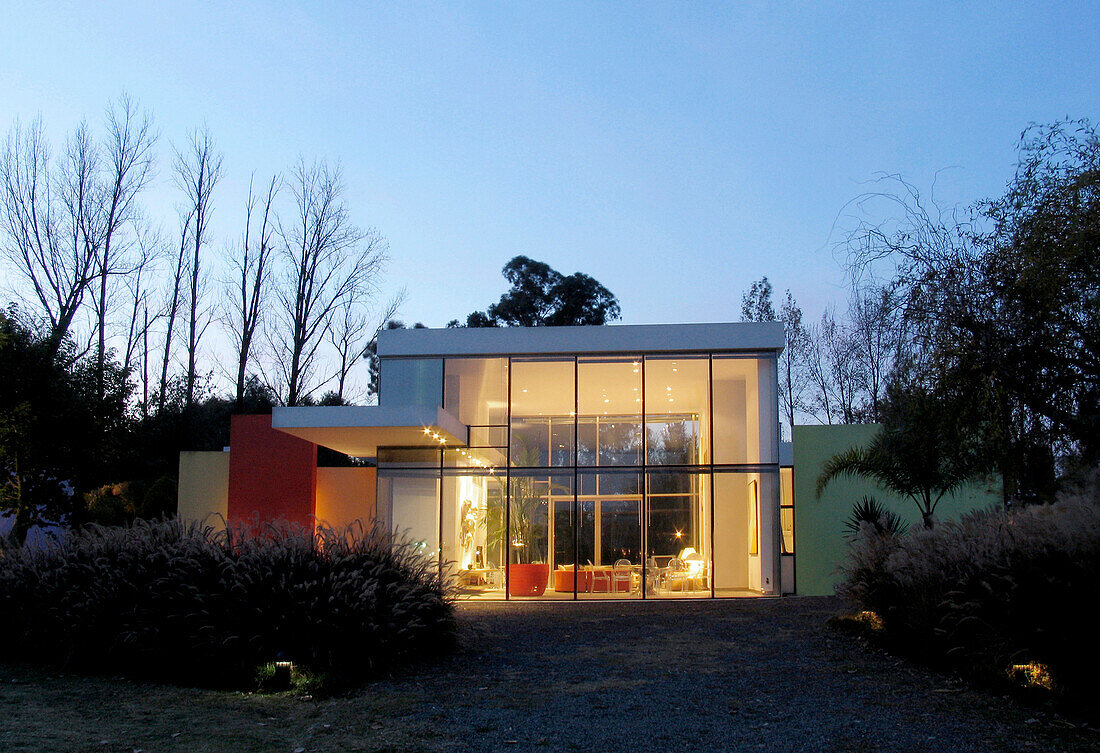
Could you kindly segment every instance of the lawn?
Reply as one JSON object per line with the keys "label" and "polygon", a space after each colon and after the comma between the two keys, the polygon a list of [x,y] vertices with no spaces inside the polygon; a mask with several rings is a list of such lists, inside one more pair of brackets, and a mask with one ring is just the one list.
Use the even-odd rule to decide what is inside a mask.
{"label": "lawn", "polygon": [[462,650],[452,658],[335,698],[232,693],[63,675],[16,667],[0,667],[0,751],[304,751],[676,751],[713,750],[846,751],[1100,751],[1100,732],[909,664],[824,626],[844,605],[833,598],[789,598],[680,603],[461,604]]}

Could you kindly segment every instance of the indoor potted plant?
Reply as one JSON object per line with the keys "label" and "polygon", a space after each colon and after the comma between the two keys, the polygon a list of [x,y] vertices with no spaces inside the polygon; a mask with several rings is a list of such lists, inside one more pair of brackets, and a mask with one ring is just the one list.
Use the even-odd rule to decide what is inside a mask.
{"label": "indoor potted plant", "polygon": [[[506,542],[508,555],[508,591],[511,596],[541,596],[545,592],[550,576],[550,565],[547,558],[547,540],[551,491],[560,488],[551,483],[549,479],[522,475],[512,475],[509,480],[509,499],[505,498],[504,484],[495,490],[498,497],[497,504],[490,504],[491,520],[489,533],[496,540]],[[537,459],[537,450],[522,449],[516,461],[520,465],[532,465],[534,461],[525,464],[524,458],[531,454]],[[510,509],[506,512],[506,502]]]}
{"label": "indoor potted plant", "polygon": [[507,537],[510,559],[508,567],[509,594],[513,596],[541,596],[545,591],[549,577],[549,564],[546,560],[547,531],[550,487],[546,486],[545,491],[539,489],[535,478],[513,476],[510,480],[510,530]]}

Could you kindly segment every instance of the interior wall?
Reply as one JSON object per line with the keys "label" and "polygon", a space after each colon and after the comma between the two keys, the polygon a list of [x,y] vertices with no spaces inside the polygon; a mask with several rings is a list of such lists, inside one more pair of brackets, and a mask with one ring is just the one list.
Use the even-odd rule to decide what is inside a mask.
{"label": "interior wall", "polygon": [[499,544],[494,546],[488,539],[488,534],[494,512],[490,510],[489,486],[494,485],[498,498],[503,484],[496,477],[469,475],[449,475],[443,477],[443,518],[442,522],[443,538],[441,544],[444,562],[452,562],[457,569],[470,569],[478,566],[477,551],[481,552],[481,567],[501,564],[492,561],[491,552],[499,552]]}
{"label": "interior wall", "polygon": [[729,589],[746,589],[750,587],[749,564],[748,492],[746,474],[732,473],[715,473],[713,477],[714,493],[714,541],[713,564],[716,590]]}
{"label": "interior wall", "polygon": [[780,494],[778,473],[768,473],[752,474],[758,479],[759,509],[758,517],[759,533],[759,559],[758,568],[753,568],[750,563],[750,571],[757,570],[760,579],[759,588],[763,593],[779,593],[780,570],[779,566],[780,554],[779,501]]}
{"label": "interior wall", "polygon": [[714,463],[720,464],[775,463],[776,420],[775,389],[767,387],[774,379],[774,360],[769,358],[731,358],[715,357],[712,362],[713,387]]}

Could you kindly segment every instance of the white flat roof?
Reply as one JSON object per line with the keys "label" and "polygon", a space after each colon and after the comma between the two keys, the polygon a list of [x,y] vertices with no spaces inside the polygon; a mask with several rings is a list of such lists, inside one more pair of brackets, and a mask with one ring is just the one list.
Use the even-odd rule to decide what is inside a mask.
{"label": "white flat roof", "polygon": [[381,330],[378,336],[378,355],[386,357],[419,357],[497,355],[528,355],[596,353],[629,353],[634,354],[739,351],[781,351],[785,344],[784,327],[780,322],[741,322],[735,323],[537,327],[414,329]]}

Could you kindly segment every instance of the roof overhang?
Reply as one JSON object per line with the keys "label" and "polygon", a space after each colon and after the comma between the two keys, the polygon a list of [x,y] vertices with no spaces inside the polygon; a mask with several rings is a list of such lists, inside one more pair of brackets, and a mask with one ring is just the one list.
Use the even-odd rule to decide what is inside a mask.
{"label": "roof overhang", "polygon": [[442,408],[406,406],[321,406],[317,407],[277,407],[273,409],[272,427],[306,440],[355,457],[375,457],[379,447],[416,447],[465,446],[468,435],[467,427]]}

